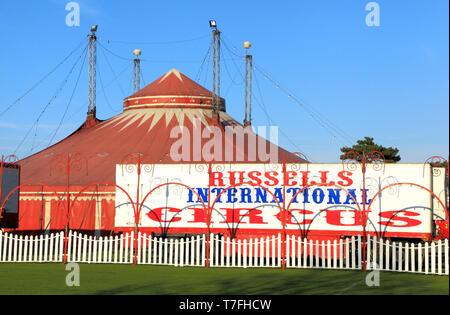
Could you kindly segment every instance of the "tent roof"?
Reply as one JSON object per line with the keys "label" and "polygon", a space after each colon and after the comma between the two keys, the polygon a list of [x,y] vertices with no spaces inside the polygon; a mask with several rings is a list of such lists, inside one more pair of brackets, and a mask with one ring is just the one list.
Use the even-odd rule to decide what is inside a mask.
{"label": "tent roof", "polygon": [[[140,153],[151,157],[151,163],[156,164],[187,163],[207,163],[204,157],[196,161],[191,149],[189,161],[174,161],[170,154],[172,146],[180,137],[171,137],[171,133],[175,127],[182,127],[189,132],[189,145],[193,147],[194,130],[197,125],[203,133],[206,128],[210,131],[216,127],[222,130],[227,126],[234,126],[238,137],[249,131],[226,113],[224,107],[220,108],[218,120],[212,116],[211,105],[207,108],[204,102],[196,106],[186,107],[178,102],[174,102],[173,106],[160,105],[156,106],[128,107],[120,114],[104,121],[94,120],[84,124],[73,133],[64,139],[48,148],[20,161],[21,169],[21,182],[40,182],[52,186],[64,186],[66,182],[66,174],[57,171],[59,158],[63,155],[71,154],[74,158],[73,165],[70,176],[70,185],[86,185],[96,182],[115,182],[115,165],[124,163],[124,158],[129,154]],[[172,70],[138,92],[126,99],[125,102],[134,97],[168,96],[189,94],[190,98],[199,97],[211,97],[212,93],[176,70]],[[220,145],[224,154],[226,147],[231,145],[235,151],[235,158],[231,161],[226,160],[225,156],[213,162],[220,163],[264,163],[258,157],[252,158],[254,151],[249,149],[247,141],[242,150],[232,135],[230,136],[223,132],[220,139]],[[278,152],[280,162],[284,156],[287,162],[294,162],[298,163],[306,161],[291,153],[279,147]],[[256,135],[258,146],[263,145],[268,150],[270,142]],[[202,138],[199,143],[201,148],[212,138],[212,134],[210,138]],[[82,160],[76,160],[77,153],[82,156]]]}

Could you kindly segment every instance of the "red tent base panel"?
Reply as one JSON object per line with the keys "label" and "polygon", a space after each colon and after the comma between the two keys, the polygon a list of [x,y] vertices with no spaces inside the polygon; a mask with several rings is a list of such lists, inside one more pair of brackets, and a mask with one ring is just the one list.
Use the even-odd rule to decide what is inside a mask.
{"label": "red tent base panel", "polygon": [[[64,192],[59,193],[58,196],[44,192],[27,192],[21,191],[19,206],[18,231],[25,231],[64,230],[67,223],[66,196]],[[105,191],[88,192],[75,201],[71,198],[72,203],[69,218],[69,229],[76,230],[93,231],[97,230],[112,231],[114,227],[115,207],[115,191]],[[77,188],[74,186],[74,192],[71,196],[76,195]]]}

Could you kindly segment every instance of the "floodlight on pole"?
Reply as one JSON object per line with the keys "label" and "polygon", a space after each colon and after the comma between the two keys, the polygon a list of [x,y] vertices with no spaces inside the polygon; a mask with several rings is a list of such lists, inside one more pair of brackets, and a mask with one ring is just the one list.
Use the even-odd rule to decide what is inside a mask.
{"label": "floodlight on pole", "polygon": [[217,24],[215,20],[209,20],[209,24],[211,28],[217,28]]}

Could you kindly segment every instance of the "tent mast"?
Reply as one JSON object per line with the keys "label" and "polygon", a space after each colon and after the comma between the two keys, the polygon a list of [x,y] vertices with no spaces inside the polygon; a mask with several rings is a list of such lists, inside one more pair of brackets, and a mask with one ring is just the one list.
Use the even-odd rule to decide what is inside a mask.
{"label": "tent mast", "polygon": [[243,43],[246,50],[245,61],[245,111],[244,126],[251,126],[252,119],[251,115],[252,109],[252,67],[253,69],[252,62],[252,55],[248,54],[248,50],[251,46],[250,42],[247,41]]}
{"label": "tent mast", "polygon": [[213,94],[212,99],[212,106],[213,116],[218,117],[219,108],[220,94],[220,32],[218,29],[215,21],[211,20],[210,22],[210,26],[212,30],[213,44],[213,86],[212,90]]}
{"label": "tent mast", "polygon": [[133,71],[133,94],[140,90],[140,61],[139,57],[141,54],[141,50],[139,49],[135,49],[133,52],[136,58],[133,60],[134,64]]}
{"label": "tent mast", "polygon": [[89,66],[88,75],[89,79],[88,86],[88,118],[91,117],[96,118],[96,60],[97,56],[96,41],[97,43],[96,32],[98,27],[99,26],[95,25],[91,27],[91,33],[89,36]]}

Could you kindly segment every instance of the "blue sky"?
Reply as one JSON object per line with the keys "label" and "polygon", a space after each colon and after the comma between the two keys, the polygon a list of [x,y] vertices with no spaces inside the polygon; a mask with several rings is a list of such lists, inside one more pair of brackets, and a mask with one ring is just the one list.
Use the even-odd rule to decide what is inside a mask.
{"label": "blue sky", "polygon": [[[339,148],[366,136],[374,137],[377,144],[399,147],[403,162],[422,162],[431,155],[447,155],[449,150],[449,34],[448,1],[377,1],[380,7],[380,27],[366,26],[366,1],[354,0],[328,1],[197,1],[101,1],[87,0],[77,1],[80,5],[80,27],[68,27],[65,22],[67,1],[19,1],[1,0],[0,7],[1,70],[0,75],[0,112],[7,108],[83,41],[87,42],[87,35],[92,24],[98,24],[100,43],[115,55],[100,47],[98,52],[97,99],[97,116],[104,120],[121,112],[123,99],[132,93],[132,69],[131,62],[133,49],[142,48],[142,69],[144,82],[148,84],[172,68],[176,68],[211,90],[211,66],[199,69],[210,44],[208,19],[216,19],[229,50],[222,45],[223,59],[221,81],[221,95],[227,99],[227,112],[242,122],[244,109],[243,60],[231,52],[243,53],[242,42],[251,40],[254,63],[265,70],[287,89],[345,133],[345,139],[335,138],[303,109],[284,94],[258,72],[254,73],[261,90],[260,94],[254,81],[253,124],[259,126],[274,123],[280,127],[279,143],[291,151],[301,151],[315,162],[338,162]],[[58,132],[52,137],[63,116],[77,80],[83,58],[81,49],[40,85],[0,117],[0,152],[5,155],[15,152],[20,158],[40,150],[71,133],[84,121],[87,108],[87,59],[82,70],[78,84]],[[80,55],[80,60],[64,87],[43,113],[34,129],[34,123],[60,86]],[[161,44],[154,43],[199,38],[201,39],[181,43]]]}

